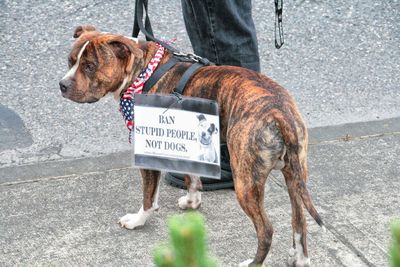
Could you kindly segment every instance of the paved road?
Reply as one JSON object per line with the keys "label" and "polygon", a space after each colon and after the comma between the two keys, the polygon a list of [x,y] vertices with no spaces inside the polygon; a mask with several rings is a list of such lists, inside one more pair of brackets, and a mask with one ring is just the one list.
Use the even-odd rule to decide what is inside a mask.
{"label": "paved road", "polygon": [[[263,72],[275,79],[292,92],[310,127],[334,125],[351,122],[368,121],[400,116],[398,86],[400,82],[399,70],[400,36],[399,32],[400,10],[399,1],[376,2],[372,1],[285,1],[284,21],[286,44],[280,51],[274,48],[274,24],[273,1],[254,1],[254,15],[260,46]],[[60,97],[58,82],[67,69],[67,56],[73,40],[72,35],[75,26],[83,24],[93,24],[103,31],[116,32],[129,35],[132,27],[133,1],[81,1],[0,1],[0,17],[2,25],[0,32],[0,104],[16,112],[21,118],[32,141],[16,145],[17,149],[0,149],[0,166],[35,163],[43,161],[102,155],[129,149],[126,143],[127,137],[120,114],[113,99],[109,98],[93,105],[73,103]],[[177,45],[184,51],[190,50],[180,11],[180,1],[159,1],[150,1],[150,8],[155,30],[159,37],[166,38],[178,37]],[[23,126],[13,131],[24,131]]]}
{"label": "paved road", "polygon": [[[90,23],[102,30],[130,35],[134,1],[82,1],[0,1],[0,185],[0,266],[47,264],[65,265],[118,265],[151,266],[151,250],[155,243],[166,239],[165,218],[177,212],[176,201],[183,191],[163,185],[163,207],[144,229],[135,232],[122,230],[113,222],[127,211],[134,212],[140,204],[140,184],[137,172],[129,168],[129,149],[126,132],[115,102],[110,97],[92,105],[71,103],[59,95],[58,82],[67,69],[67,56],[73,40],[72,35],[75,26]],[[272,77],[291,91],[311,129],[310,166],[310,187],[316,203],[327,223],[328,233],[323,235],[310,220],[310,251],[314,266],[388,266],[389,224],[392,219],[400,216],[398,194],[400,171],[398,165],[400,137],[400,77],[398,73],[400,62],[400,1],[286,1],[284,11],[285,45],[280,51],[273,48],[273,1],[253,0],[255,21],[259,40],[263,72]],[[220,259],[223,266],[231,266],[252,256],[255,246],[253,229],[235,201],[232,191],[208,192],[201,210],[207,219],[211,249]],[[276,229],[271,255],[267,262],[273,266],[282,266],[289,246],[290,226],[288,199],[279,176],[274,173],[266,199],[268,211]],[[180,14],[180,1],[155,1],[149,3],[155,31],[162,38],[178,37],[177,46],[186,51],[191,49]]]}

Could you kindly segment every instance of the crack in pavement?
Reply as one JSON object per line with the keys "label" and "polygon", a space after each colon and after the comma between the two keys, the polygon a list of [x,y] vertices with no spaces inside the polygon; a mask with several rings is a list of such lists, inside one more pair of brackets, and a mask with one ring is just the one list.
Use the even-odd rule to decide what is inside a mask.
{"label": "crack in pavement", "polygon": [[400,132],[396,131],[397,132],[388,132],[376,134],[366,135],[360,136],[356,136],[354,137],[348,134],[338,139],[334,140],[319,141],[315,142],[311,142],[308,144],[312,146],[314,145],[325,144],[329,144],[343,142],[353,141],[369,139],[374,138],[382,137],[387,136],[391,136],[400,135]]}
{"label": "crack in pavement", "polygon": [[336,228],[332,225],[328,223],[325,223],[325,226],[328,231],[332,234],[345,246],[365,263],[367,267],[368,266],[370,267],[374,267],[377,265],[375,265],[367,259],[365,255],[350,242],[346,237],[336,230]]}
{"label": "crack in pavement", "polygon": [[[362,260],[362,262],[366,264],[366,266],[373,267],[377,266],[375,265],[369,261],[362,251],[358,249],[343,235],[332,225],[324,221],[324,225],[327,231],[330,233],[339,241],[346,247],[355,255]],[[281,183],[275,175],[271,173],[270,176],[271,180],[280,188],[284,190],[286,192],[288,192],[287,187]],[[349,221],[348,222],[364,236],[368,238],[369,242],[370,241],[380,250],[386,255],[390,255],[386,252],[378,245],[372,240],[362,231]],[[332,257],[334,257],[337,261],[341,262],[339,258],[333,253]],[[307,228],[307,232],[311,240],[311,236],[309,231]],[[291,216],[290,212],[288,214]]]}

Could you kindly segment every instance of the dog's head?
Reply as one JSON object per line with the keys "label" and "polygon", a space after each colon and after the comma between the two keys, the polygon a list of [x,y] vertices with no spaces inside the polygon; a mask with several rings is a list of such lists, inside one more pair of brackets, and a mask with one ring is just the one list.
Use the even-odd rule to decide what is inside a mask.
{"label": "dog's head", "polygon": [[97,101],[108,93],[118,93],[125,87],[132,77],[135,77],[141,69],[143,64],[143,52],[139,47],[136,40],[124,36],[98,32],[93,26],[80,26],[75,29],[73,37],[76,38],[68,58],[69,70],[59,83],[61,92],[63,96],[73,101],[81,103],[91,103]]}
{"label": "dog's head", "polygon": [[210,123],[208,122],[203,114],[199,114],[201,115],[197,115],[198,121],[199,119],[198,132],[199,142],[203,145],[210,145],[212,142],[212,135],[218,133],[218,129],[216,127],[214,123]]}

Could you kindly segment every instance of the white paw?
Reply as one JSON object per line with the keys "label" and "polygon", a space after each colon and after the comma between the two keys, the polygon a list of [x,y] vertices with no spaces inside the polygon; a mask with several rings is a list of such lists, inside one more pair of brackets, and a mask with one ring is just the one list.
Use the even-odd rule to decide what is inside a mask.
{"label": "white paw", "polygon": [[239,264],[238,267],[247,267],[254,261],[251,259],[249,259]]}
{"label": "white paw", "polygon": [[305,267],[310,266],[310,260],[307,256],[306,258],[303,253],[298,251],[295,250],[297,249],[291,248],[289,251],[288,262],[288,266],[295,267]]}
{"label": "white paw", "polygon": [[192,209],[196,209],[200,206],[201,202],[201,194],[198,192],[194,193],[191,193],[194,195],[189,195],[190,193],[186,196],[180,197],[178,201],[178,205],[181,209],[185,209],[184,210],[189,208]]}
{"label": "white paw", "polygon": [[134,229],[136,228],[144,225],[146,220],[142,218],[144,217],[139,213],[134,213],[136,214],[127,214],[124,216],[120,218],[118,223],[123,227],[129,229]]}
{"label": "white paw", "polygon": [[148,218],[153,212],[154,208],[144,211],[142,206],[138,213],[132,214],[127,214],[121,218],[120,219],[118,223],[123,227],[127,228],[128,229],[134,229],[138,227],[143,226]]}

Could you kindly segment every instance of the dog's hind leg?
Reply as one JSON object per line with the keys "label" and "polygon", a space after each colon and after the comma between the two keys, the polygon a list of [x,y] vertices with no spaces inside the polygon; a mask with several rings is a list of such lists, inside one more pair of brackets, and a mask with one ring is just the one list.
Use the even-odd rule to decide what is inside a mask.
{"label": "dog's hind leg", "polygon": [[252,261],[248,260],[238,266],[251,266],[263,263],[270,249],[272,241],[273,231],[272,225],[265,211],[264,204],[264,199],[265,183],[268,175],[260,177],[252,177],[247,170],[239,170],[234,167],[235,183],[235,190],[238,201],[243,210],[251,219],[255,227],[258,240],[258,245],[256,255]]}
{"label": "dog's hind leg", "polygon": [[158,202],[159,189],[160,181],[160,171],[144,170],[140,170],[143,182],[143,205],[137,213],[131,214],[127,214],[120,218],[119,222],[121,226],[129,229],[134,229],[138,227],[143,226],[147,220],[153,212],[159,209]]}
{"label": "dog's hind leg", "polygon": [[298,190],[298,183],[293,172],[289,167],[285,167],[282,171],[283,175],[284,175],[290,199],[292,210],[292,214],[293,244],[291,249],[289,250],[288,263],[289,266],[301,267],[310,265],[310,260],[308,256],[307,245],[307,225],[304,212],[303,206],[303,202]]}
{"label": "dog's hind leg", "polygon": [[280,161],[285,150],[281,136],[276,125],[272,120],[268,121],[259,120],[254,117],[249,117],[248,120],[242,120],[230,128],[227,136],[227,140],[231,161],[235,186],[236,195],[240,205],[244,211],[251,219],[255,227],[258,240],[258,245],[256,254],[253,260],[244,262],[239,266],[251,266],[263,263],[271,247],[273,234],[273,227],[266,213],[264,205],[265,185],[268,176],[272,169],[281,167]]}
{"label": "dog's hind leg", "polygon": [[198,176],[186,175],[185,176],[185,182],[188,191],[186,196],[181,197],[178,201],[178,204],[181,209],[196,209],[200,206],[201,202],[201,194],[198,190],[202,188],[201,180]]}

